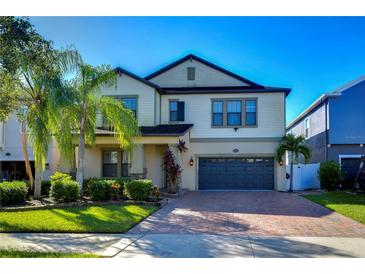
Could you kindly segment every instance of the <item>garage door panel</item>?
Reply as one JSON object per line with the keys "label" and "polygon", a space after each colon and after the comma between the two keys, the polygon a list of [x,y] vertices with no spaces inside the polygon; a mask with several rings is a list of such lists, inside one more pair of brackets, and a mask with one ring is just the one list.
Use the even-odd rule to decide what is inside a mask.
{"label": "garage door panel", "polygon": [[274,162],[273,158],[199,158],[199,190],[215,189],[219,190],[230,189],[253,190],[272,190],[274,183]]}

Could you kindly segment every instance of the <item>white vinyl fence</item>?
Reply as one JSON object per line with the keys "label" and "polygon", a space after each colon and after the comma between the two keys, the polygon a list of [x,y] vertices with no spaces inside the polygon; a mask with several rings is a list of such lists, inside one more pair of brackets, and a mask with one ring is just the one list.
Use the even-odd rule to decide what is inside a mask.
{"label": "white vinyl fence", "polygon": [[[320,187],[320,183],[317,177],[317,173],[320,165],[319,163],[316,163],[312,164],[298,164],[294,165],[293,170],[293,189],[296,190],[315,189],[319,189]],[[290,165],[286,165],[286,171],[289,175],[290,173]],[[287,179],[287,187],[289,190],[290,179]]]}

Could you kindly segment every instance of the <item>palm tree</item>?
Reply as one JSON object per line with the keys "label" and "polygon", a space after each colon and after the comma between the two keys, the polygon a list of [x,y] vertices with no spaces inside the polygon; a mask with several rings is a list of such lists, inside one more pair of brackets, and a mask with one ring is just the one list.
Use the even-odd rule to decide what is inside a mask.
{"label": "palm tree", "polygon": [[293,168],[294,160],[298,160],[297,159],[301,153],[304,156],[306,163],[309,159],[311,154],[310,148],[306,146],[305,141],[305,137],[303,136],[296,136],[292,134],[288,134],[282,137],[282,138],[279,146],[276,153],[277,160],[282,162],[282,158],[286,152],[288,152],[290,157],[290,185],[288,193],[289,192],[293,192]]}
{"label": "palm tree", "polygon": [[41,193],[41,179],[48,151],[48,145],[52,135],[52,129],[58,120],[57,115],[65,100],[61,84],[62,73],[70,64],[74,63],[76,55],[74,50],[57,51],[53,47],[53,42],[47,40],[37,33],[27,18],[5,17],[0,17],[0,78],[1,82],[0,87],[2,94],[0,98],[5,100],[6,104],[1,104],[0,119],[4,120],[11,112],[15,111],[22,125],[22,145],[26,171],[32,188],[33,185],[33,174],[30,165],[28,150],[28,137],[32,147],[35,160],[36,176],[34,184],[34,196],[39,197]]}
{"label": "palm tree", "polygon": [[117,76],[116,72],[108,66],[102,66],[94,67],[80,61],[76,68],[72,77],[64,81],[64,86],[65,94],[71,95],[67,105],[63,110],[62,120],[56,133],[56,137],[62,156],[70,162],[73,160],[73,155],[74,147],[72,141],[76,131],[78,134],[78,160],[76,178],[80,185],[81,195],[83,188],[85,161],[85,145],[95,145],[96,131],[96,123],[98,115],[102,114],[105,122],[112,127],[115,135],[122,149],[130,149],[132,137],[139,135],[139,128],[133,112],[125,107],[122,102],[111,97],[103,96],[101,90],[104,87],[116,85]]}
{"label": "palm tree", "polygon": [[[63,72],[77,62],[78,55],[75,50],[71,49],[61,51],[49,50],[44,53],[44,59],[48,62],[47,67],[41,68],[25,62],[22,64],[19,70],[20,76],[23,80],[20,87],[21,94],[20,98],[23,109],[18,116],[22,122],[22,133],[23,149],[26,144],[26,137],[24,137],[27,133],[33,151],[35,166],[34,189],[34,197],[39,198],[41,194],[41,183],[48,153],[49,144],[58,124],[62,119],[60,111],[69,99],[63,93],[61,77]],[[26,160],[28,156],[27,149],[23,150]],[[28,132],[25,131],[28,126]]]}

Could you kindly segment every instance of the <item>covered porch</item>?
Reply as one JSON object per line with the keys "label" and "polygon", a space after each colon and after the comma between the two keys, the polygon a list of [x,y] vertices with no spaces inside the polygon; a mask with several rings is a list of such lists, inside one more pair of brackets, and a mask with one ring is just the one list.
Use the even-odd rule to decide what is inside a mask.
{"label": "covered porch", "polygon": [[[104,130],[98,130],[95,147],[87,147],[85,153],[85,178],[114,178],[121,177],[144,178],[152,180],[155,185],[161,188],[165,187],[165,177],[162,169],[164,152],[168,149],[172,151],[178,164],[183,161],[183,157],[178,148],[179,140],[185,141],[186,146],[189,147],[189,130],[192,125],[183,125],[162,125],[154,127],[141,127],[141,136],[133,138],[133,144],[130,151],[122,150],[117,140],[110,131]],[[78,155],[76,146],[76,156]]]}

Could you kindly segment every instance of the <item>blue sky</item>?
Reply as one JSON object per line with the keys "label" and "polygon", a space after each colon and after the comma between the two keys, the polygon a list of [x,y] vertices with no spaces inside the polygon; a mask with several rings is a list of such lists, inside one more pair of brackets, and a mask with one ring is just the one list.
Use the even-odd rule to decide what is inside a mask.
{"label": "blue sky", "polygon": [[141,76],[145,76],[165,65],[189,53],[195,54],[225,68],[263,85],[287,87],[294,89],[287,99],[287,124],[324,92],[328,92],[345,83],[365,74],[365,17],[31,17],[31,21],[39,32],[47,38],[53,40],[57,48],[72,44],[81,52],[85,61],[94,65],[105,64],[122,67]]}

